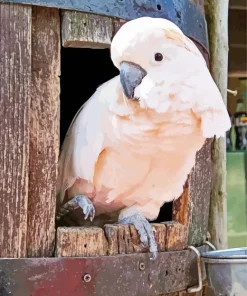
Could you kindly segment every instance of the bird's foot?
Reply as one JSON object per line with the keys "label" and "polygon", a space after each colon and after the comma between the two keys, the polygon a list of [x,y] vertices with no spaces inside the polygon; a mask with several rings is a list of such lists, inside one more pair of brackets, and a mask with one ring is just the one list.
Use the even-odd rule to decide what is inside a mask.
{"label": "bird's foot", "polygon": [[155,260],[156,259],[158,255],[158,251],[157,244],[155,240],[153,231],[151,225],[146,219],[146,218],[139,214],[135,214],[130,216],[121,218],[119,220],[119,224],[130,224],[134,225],[140,237],[141,244],[144,248],[149,247],[149,250],[152,254],[151,260]]}
{"label": "bird's foot", "polygon": [[90,218],[90,220],[93,221],[95,214],[95,209],[91,201],[86,196],[82,195],[77,195],[62,206],[60,210],[56,216],[56,219],[59,220],[62,216],[75,209],[79,207],[82,209],[85,216],[85,221],[89,216]]}

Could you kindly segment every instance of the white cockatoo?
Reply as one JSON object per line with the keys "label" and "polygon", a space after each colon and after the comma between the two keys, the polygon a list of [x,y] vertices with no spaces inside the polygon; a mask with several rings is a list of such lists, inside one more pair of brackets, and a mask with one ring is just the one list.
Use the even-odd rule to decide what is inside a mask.
{"label": "white cockatoo", "polygon": [[224,136],[231,125],[228,114],[220,93],[210,74],[203,56],[191,40],[185,36],[175,24],[165,19],[142,17],[124,24],[114,37],[111,46],[111,57],[114,64],[120,71],[119,75],[100,86],[93,95],[79,110],[69,129],[61,151],[59,162],[58,195],[62,206],[58,214],[57,219],[71,208],[81,207],[86,219],[105,213],[119,213],[118,220],[119,224],[133,224],[136,228],[143,246],[148,246],[153,258],[157,257],[157,247],[151,226],[148,221],[156,219],[163,204],[179,197],[183,191],[183,186],[195,163],[196,152],[201,148],[207,138]]}

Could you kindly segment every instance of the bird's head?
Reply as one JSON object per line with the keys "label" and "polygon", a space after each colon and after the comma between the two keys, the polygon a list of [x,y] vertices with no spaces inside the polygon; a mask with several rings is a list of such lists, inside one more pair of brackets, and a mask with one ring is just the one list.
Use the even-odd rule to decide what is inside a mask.
{"label": "bird's head", "polygon": [[145,17],[141,17],[124,24],[114,37],[111,46],[111,57],[114,64],[120,71],[120,79],[124,95],[129,99],[138,101],[141,107],[154,109],[160,113],[167,111],[177,90],[177,86],[191,71],[196,72],[197,67],[205,66],[205,62],[201,54],[193,42],[183,34],[183,32],[173,23],[165,19]]}

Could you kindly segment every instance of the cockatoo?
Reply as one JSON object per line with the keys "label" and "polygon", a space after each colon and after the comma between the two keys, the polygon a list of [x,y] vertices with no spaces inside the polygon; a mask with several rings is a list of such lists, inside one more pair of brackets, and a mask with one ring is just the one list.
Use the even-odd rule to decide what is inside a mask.
{"label": "cockatoo", "polygon": [[148,246],[154,260],[157,256],[158,252],[152,228],[148,221],[152,221],[156,219],[163,204],[179,197],[182,193],[187,177],[194,165],[196,153],[208,138],[225,136],[226,131],[230,129],[231,123],[220,93],[210,74],[203,56],[192,41],[173,23],[165,19],[142,17],[125,23],[112,40],[111,49],[111,58],[114,64],[119,69],[120,74],[99,87],[90,99],[83,105],[74,118],[64,141],[59,161],[58,193],[62,207],[57,216],[58,219],[71,208],[81,207],[86,219],[105,213],[118,213],[118,223],[123,224],[133,224],[137,230],[143,246]]}

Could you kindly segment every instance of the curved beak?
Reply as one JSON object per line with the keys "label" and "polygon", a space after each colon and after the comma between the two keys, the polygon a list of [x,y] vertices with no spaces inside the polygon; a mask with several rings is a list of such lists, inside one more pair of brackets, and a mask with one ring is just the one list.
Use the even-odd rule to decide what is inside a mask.
{"label": "curved beak", "polygon": [[134,98],[134,91],[136,87],[140,84],[142,80],[147,74],[147,73],[143,68],[136,64],[129,62],[122,62],[120,66],[120,80],[122,87],[124,93],[127,98],[132,99]]}

